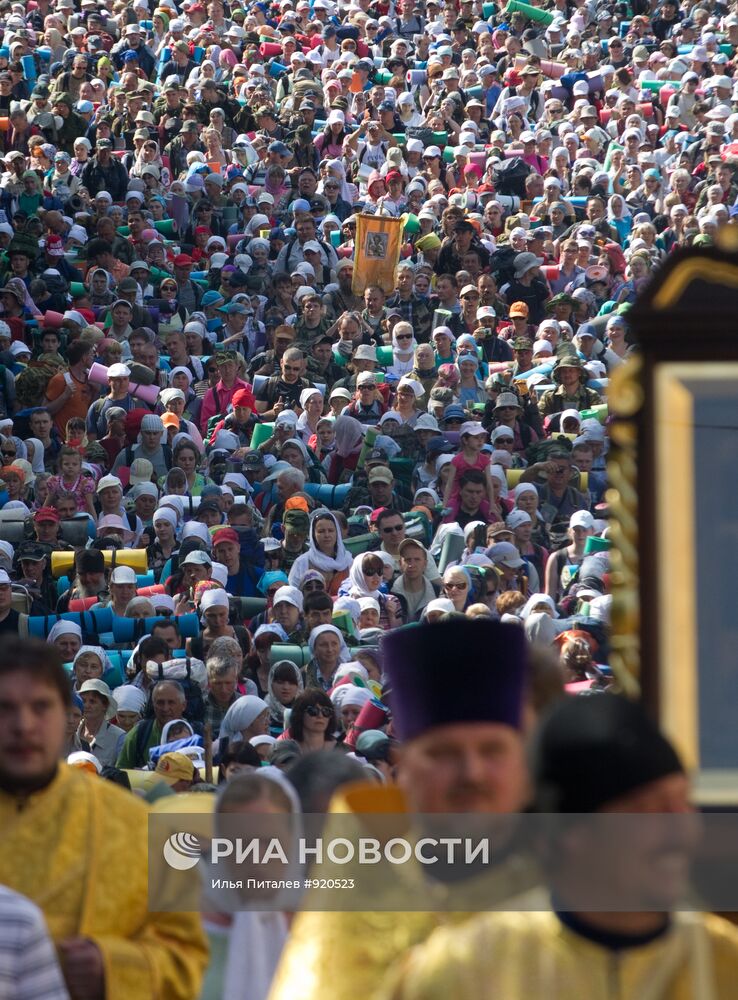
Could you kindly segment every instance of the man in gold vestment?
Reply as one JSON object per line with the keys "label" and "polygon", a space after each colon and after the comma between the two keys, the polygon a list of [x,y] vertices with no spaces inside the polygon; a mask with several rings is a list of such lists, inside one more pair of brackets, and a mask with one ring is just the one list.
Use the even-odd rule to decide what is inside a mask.
{"label": "man in gold vestment", "polygon": [[71,697],[70,686],[57,652],[46,643],[10,638],[0,647],[0,881],[31,899],[42,909],[59,955],[67,986],[73,1000],[196,1000],[207,959],[207,948],[198,917],[192,914],[147,912],[147,807],[139,798],[103,779],[60,763]]}
{"label": "man in gold vestment", "polygon": [[[738,929],[718,917],[697,913],[669,913],[664,905],[675,904],[689,854],[691,822],[687,780],[677,755],[638,705],[616,695],[605,694],[563,701],[542,727],[536,753],[536,799],[540,812],[561,814],[550,866],[550,889],[555,912],[483,914],[455,929],[442,929],[399,962],[375,997],[395,1000],[545,1000],[732,1000],[738,981]],[[623,899],[622,892],[648,902],[648,906],[604,912],[594,908],[594,885],[607,891],[602,900]],[[591,909],[565,907],[570,899],[589,900]]]}
{"label": "man in gold vestment", "polygon": [[[382,645],[385,671],[390,683],[394,734],[402,741],[398,777],[409,811],[416,813],[516,813],[525,807],[528,791],[522,724],[528,653],[523,632],[515,626],[486,621],[455,620],[389,634]],[[270,993],[270,1000],[324,1000],[351,1000],[372,995],[392,962],[446,921],[466,919],[469,913],[409,912],[303,912],[296,917]],[[491,879],[489,909],[520,890],[505,879]],[[388,811],[396,811],[396,789],[387,789]],[[382,799],[381,789],[373,788],[373,800]]]}

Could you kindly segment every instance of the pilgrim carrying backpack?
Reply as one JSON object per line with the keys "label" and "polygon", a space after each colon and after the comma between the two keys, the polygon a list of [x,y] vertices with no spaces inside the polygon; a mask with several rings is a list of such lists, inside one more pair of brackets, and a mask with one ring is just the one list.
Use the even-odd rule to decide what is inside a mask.
{"label": "pilgrim carrying backpack", "polygon": [[[184,716],[190,722],[202,722],[205,714],[205,705],[200,685],[192,675],[190,657],[186,657],[185,677],[176,677],[177,683],[182,687],[186,700]],[[158,664],[158,677],[152,678],[156,683],[168,679],[163,670],[163,666]],[[150,695],[145,710],[145,717],[153,718],[153,705]]]}

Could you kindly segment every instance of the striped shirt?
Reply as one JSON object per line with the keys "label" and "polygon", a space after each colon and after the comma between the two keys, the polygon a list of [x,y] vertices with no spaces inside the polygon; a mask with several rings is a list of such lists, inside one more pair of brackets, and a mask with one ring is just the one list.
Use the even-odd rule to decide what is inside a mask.
{"label": "striped shirt", "polygon": [[69,995],[65,985],[54,947],[49,936],[43,914],[37,906],[23,896],[0,885],[0,1000],[69,1000]]}

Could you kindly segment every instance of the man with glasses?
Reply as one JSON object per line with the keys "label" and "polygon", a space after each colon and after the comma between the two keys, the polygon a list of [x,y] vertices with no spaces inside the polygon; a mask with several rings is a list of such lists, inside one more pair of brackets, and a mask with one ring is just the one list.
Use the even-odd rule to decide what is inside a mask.
{"label": "man with glasses", "polygon": [[369,371],[361,371],[356,378],[356,397],[346,409],[345,414],[354,418],[364,425],[371,426],[376,426],[387,408],[377,390],[377,384],[376,375]]}
{"label": "man with glasses", "polygon": [[[238,376],[238,359],[236,353],[232,351],[221,351],[214,356],[219,378],[215,385],[206,392],[200,412],[200,429],[204,438],[207,436],[209,423],[213,417],[224,418],[236,391],[240,389],[250,389],[250,384]],[[211,369],[213,364],[209,363],[208,373]]]}
{"label": "man with glasses", "polygon": [[457,338],[463,334],[473,334],[477,320],[477,314],[480,295],[474,283],[463,286],[459,294],[460,312],[449,319],[448,326]]}
{"label": "man with glasses", "polygon": [[489,252],[482,244],[478,237],[473,224],[468,219],[463,219],[456,224],[452,236],[443,242],[435,268],[436,274],[457,274],[462,268],[463,255],[473,247],[479,255],[482,267],[486,268],[489,264],[490,257]]}
{"label": "man with glasses", "polygon": [[282,356],[279,375],[270,377],[256,392],[256,405],[257,411],[263,420],[274,420],[281,411],[286,408],[301,412],[300,395],[304,389],[311,387],[311,383],[303,376],[306,364],[304,354],[298,347],[288,348]]}
{"label": "man with glasses", "polygon": [[[402,544],[406,539],[406,526],[401,512],[392,506],[381,510],[370,527],[378,534],[381,540],[380,550],[393,558],[395,574],[401,571],[400,557]],[[423,572],[427,579],[434,582],[440,581],[440,576],[435,560],[430,553],[426,552],[425,564]]]}
{"label": "man with glasses", "polygon": [[396,273],[396,290],[388,299],[386,305],[399,311],[403,319],[412,325],[416,341],[420,343],[429,343],[432,319],[432,313],[426,299],[420,297],[414,292],[415,274],[415,269],[411,262],[405,261],[398,265]]}

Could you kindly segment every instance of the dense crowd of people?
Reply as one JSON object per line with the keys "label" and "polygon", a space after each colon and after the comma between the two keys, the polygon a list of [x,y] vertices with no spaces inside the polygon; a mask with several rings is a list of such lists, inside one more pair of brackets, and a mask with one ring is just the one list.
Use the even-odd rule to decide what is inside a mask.
{"label": "dense crowd of people", "polygon": [[[713,3],[554,4],[329,0],[264,2],[33,0],[0,5],[0,700],[0,808],[13,817],[19,795],[37,805],[9,823],[2,879],[41,907],[55,945],[58,967],[39,911],[10,892],[0,902],[23,931],[0,949],[0,965],[37,980],[12,996],[266,998],[276,971],[273,997],[377,990],[393,960],[432,934],[430,914],[402,939],[354,913],[345,925],[377,941],[376,959],[332,954],[335,915],[302,914],[289,932],[287,916],[207,913],[204,933],[196,917],[147,914],[145,895],[145,839],[121,837],[163,797],[210,795],[215,811],[245,811],[265,798],[276,812],[325,812],[336,789],[361,780],[381,792],[400,786],[417,812],[520,811],[539,802],[543,779],[564,789],[572,774],[541,758],[526,779],[521,754],[551,710],[553,743],[601,722],[602,768],[620,768],[624,732],[661,762],[586,800],[595,811],[656,782],[663,812],[688,807],[682,764],[649,724],[612,693],[607,478],[609,378],[633,349],[627,312],[663,261],[677,249],[711,244],[737,204],[738,92],[734,83],[738,14]],[[128,920],[116,925],[99,878],[105,854],[91,848],[87,872],[66,898],[47,898],[65,848],[92,819],[128,888]],[[513,792],[498,799],[491,776],[465,798],[462,760],[477,739],[469,722],[505,730]],[[443,971],[444,938],[386,990],[413,998],[486,978],[479,964]],[[358,228],[362,215],[400,220],[400,252],[378,284],[366,284]],[[502,954],[515,934],[541,959],[551,925],[470,930],[463,942],[479,957]],[[605,953],[678,933],[667,917],[655,928],[565,926]],[[571,996],[540,984],[526,991],[511,971],[505,997]],[[53,815],[63,833],[47,867],[36,862]],[[53,691],[44,720],[30,709],[36,688]],[[723,958],[733,956],[730,932],[708,925]],[[489,680],[498,665],[509,671],[504,692]],[[490,952],[474,934],[492,935]]]}

